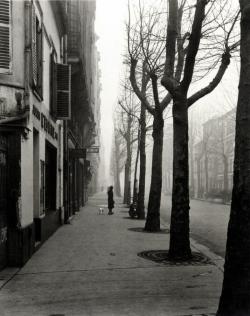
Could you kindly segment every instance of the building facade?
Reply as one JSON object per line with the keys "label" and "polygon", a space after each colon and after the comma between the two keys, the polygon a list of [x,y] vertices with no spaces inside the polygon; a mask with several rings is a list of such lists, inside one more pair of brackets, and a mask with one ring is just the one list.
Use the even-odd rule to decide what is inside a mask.
{"label": "building facade", "polygon": [[65,215],[65,222],[67,222],[85,203],[89,194],[88,190],[89,184],[92,178],[93,170],[92,165],[95,157],[88,156],[87,152],[90,151],[90,147],[99,146],[97,136],[99,132],[99,112],[100,107],[98,77],[96,56],[97,52],[95,42],[95,35],[94,26],[96,5],[94,1],[67,0],[68,24],[68,62],[71,66],[71,119],[65,123],[65,135],[64,142],[65,146],[64,155],[65,170],[64,185],[65,189],[64,196],[66,210]]}
{"label": "building facade", "polygon": [[212,118],[203,124],[203,134],[202,138],[194,147],[194,183],[195,197],[202,198],[221,198],[225,200],[230,200],[233,183],[233,167],[234,153],[235,131],[235,116],[236,112],[233,108],[232,110],[219,117]]}
{"label": "building facade", "polygon": [[[0,0],[0,268],[7,266],[22,266],[34,252],[62,223],[67,221],[86,201],[91,174],[91,162],[86,159],[86,149],[95,143],[96,125],[91,97],[92,85],[94,81],[93,62],[95,1],[54,1],[46,0],[40,1],[30,0],[24,1]],[[74,2],[79,4],[77,26],[74,19],[77,17],[71,11]],[[78,27],[77,33],[73,32],[71,27]],[[73,47],[73,43],[77,44],[78,54]],[[74,38],[76,35],[81,37],[81,42]],[[95,107],[101,105],[94,100]]]}

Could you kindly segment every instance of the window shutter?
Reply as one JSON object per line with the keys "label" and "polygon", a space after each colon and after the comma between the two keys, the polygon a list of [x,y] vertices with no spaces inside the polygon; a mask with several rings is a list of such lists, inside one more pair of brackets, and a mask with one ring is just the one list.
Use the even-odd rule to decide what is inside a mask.
{"label": "window shutter", "polygon": [[36,55],[37,59],[37,90],[41,98],[42,98],[43,94],[43,27],[37,26],[37,36],[36,45],[37,51]]}
{"label": "window shutter", "polygon": [[33,83],[36,87],[37,85],[37,75],[38,77],[37,68],[37,20],[34,6],[32,6],[31,15],[31,22],[32,44],[32,75]]}
{"label": "window shutter", "polygon": [[57,119],[66,120],[70,119],[71,117],[71,70],[70,65],[61,64],[57,64],[57,104],[56,115]]}
{"label": "window shutter", "polygon": [[52,115],[52,116],[56,116],[57,98],[57,65],[55,59],[55,52],[53,51],[50,57],[50,111]]}
{"label": "window shutter", "polygon": [[11,13],[10,0],[0,0],[0,73],[6,73],[6,74],[10,73],[12,69],[11,68]]}

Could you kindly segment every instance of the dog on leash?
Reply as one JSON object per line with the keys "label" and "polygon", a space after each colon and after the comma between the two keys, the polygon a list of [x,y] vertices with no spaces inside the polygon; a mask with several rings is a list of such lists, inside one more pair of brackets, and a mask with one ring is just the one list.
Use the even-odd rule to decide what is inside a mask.
{"label": "dog on leash", "polygon": [[99,210],[99,215],[103,215],[104,213],[104,209],[100,207]]}

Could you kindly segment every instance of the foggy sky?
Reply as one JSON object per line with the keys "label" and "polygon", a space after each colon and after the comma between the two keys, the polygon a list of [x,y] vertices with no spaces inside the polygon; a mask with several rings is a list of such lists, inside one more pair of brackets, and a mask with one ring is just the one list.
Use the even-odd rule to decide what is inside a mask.
{"label": "foggy sky", "polygon": [[[109,182],[109,167],[113,128],[113,110],[116,105],[119,94],[119,86],[122,75],[122,68],[123,54],[126,48],[125,20],[127,15],[127,0],[97,0],[96,23],[96,32],[99,38],[97,42],[97,46],[100,52],[101,60],[99,65],[102,73],[101,82],[102,86],[101,97],[101,125],[103,144],[105,152],[106,177]],[[208,118],[218,115],[230,110],[234,105],[236,107],[239,70],[235,62],[232,62],[222,81],[218,87],[212,93],[198,101],[192,108],[192,111],[197,112],[197,117],[200,121],[201,117]],[[206,78],[207,82],[202,82],[198,84],[201,87],[208,83],[212,78],[212,76]],[[194,84],[190,89],[196,89]]]}

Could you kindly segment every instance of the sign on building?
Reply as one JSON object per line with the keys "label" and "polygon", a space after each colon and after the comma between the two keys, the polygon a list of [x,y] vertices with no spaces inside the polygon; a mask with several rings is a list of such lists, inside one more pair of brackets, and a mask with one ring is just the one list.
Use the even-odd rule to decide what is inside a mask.
{"label": "sign on building", "polygon": [[99,147],[98,146],[95,146],[87,148],[87,153],[99,153]]}

